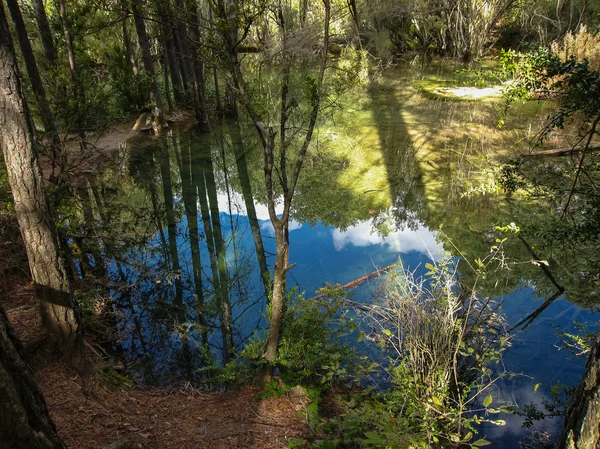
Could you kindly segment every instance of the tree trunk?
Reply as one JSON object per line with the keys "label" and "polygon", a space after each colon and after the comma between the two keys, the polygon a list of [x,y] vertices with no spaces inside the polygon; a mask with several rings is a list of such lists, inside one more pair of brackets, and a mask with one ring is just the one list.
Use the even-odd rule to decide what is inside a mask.
{"label": "tree trunk", "polygon": [[273,286],[269,319],[269,332],[264,354],[264,358],[267,363],[267,369],[264,373],[265,381],[271,376],[277,353],[285,300],[285,285],[286,281],[287,265],[286,261],[287,257],[287,245],[284,241],[284,230],[283,223],[273,223],[275,232],[276,246],[276,257],[273,275]]}
{"label": "tree trunk", "polygon": [[7,5],[14,23],[17,36],[31,84],[41,116],[45,131],[50,135],[51,139],[53,160],[55,160],[57,151],[60,145],[58,134],[54,122],[54,118],[47,100],[45,91],[35,59],[26,29],[17,0],[7,0]]}
{"label": "tree trunk", "polygon": [[66,0],[59,0],[59,7],[68,58],[71,79],[73,86],[75,97],[75,102],[76,106],[75,110],[76,118],[76,125],[80,141],[81,150],[85,150],[85,143],[84,116],[81,108],[85,103],[85,92],[83,86],[80,81],[76,63],[74,46],[68,24],[66,4]]}
{"label": "tree trunk", "polygon": [[82,336],[82,326],[78,306],[72,294],[71,285],[60,251],[58,236],[44,188],[42,173],[38,162],[36,145],[34,140],[32,123],[22,92],[19,73],[3,5],[0,10],[0,145],[3,150],[8,177],[15,203],[15,211],[28,257],[29,264],[37,295],[41,302],[42,320],[52,339],[58,343],[71,343],[81,350]]}
{"label": "tree trunk", "polygon": [[66,445],[62,441],[56,432],[56,428],[50,418],[45,401],[35,379],[34,374],[29,366],[23,361],[21,344],[14,335],[6,314],[1,304],[0,307],[0,370],[0,435],[0,449],[66,449]]}
{"label": "tree trunk", "polygon": [[137,63],[135,59],[134,54],[132,50],[131,43],[127,23],[129,16],[125,16],[122,21],[122,30],[126,57],[130,64],[131,65],[132,73],[134,76],[138,74],[138,70]]}
{"label": "tree trunk", "polygon": [[[169,82],[168,56],[168,52],[165,38],[163,35],[162,42],[162,46],[163,52],[161,60],[163,69],[163,78],[164,82],[165,94],[166,99],[169,113],[173,113],[173,104],[171,96],[171,90]],[[171,78],[171,82],[173,81]]]}
{"label": "tree trunk", "polygon": [[131,0],[133,14],[141,52],[144,68],[148,75],[151,79],[153,84],[153,92],[154,100],[156,103],[156,117],[158,120],[159,127],[165,127],[165,121],[163,113],[163,106],[162,99],[157,80],[155,75],[153,59],[150,49],[150,45],[141,11],[141,7],[140,0]]}
{"label": "tree trunk", "polygon": [[598,334],[587,361],[586,371],[579,385],[574,394],[565,418],[563,433],[559,447],[561,449],[597,449],[600,445],[600,334]]}
{"label": "tree trunk", "polygon": [[207,127],[207,119],[205,99],[205,89],[204,66],[199,49],[201,45],[201,38],[199,28],[197,9],[197,4],[193,1],[188,0],[186,6],[189,18],[189,35],[191,42],[191,50],[194,90],[196,98],[195,105],[196,120],[201,127]]}
{"label": "tree trunk", "polygon": [[239,122],[230,122],[229,126],[232,144],[236,160],[236,164],[241,187],[247,211],[248,218],[254,241],[256,253],[266,298],[269,296],[270,288],[270,277],[261,233],[256,212],[250,180],[245,152]]}
{"label": "tree trunk", "polygon": [[197,191],[196,187],[192,181],[193,165],[190,145],[182,146],[181,151],[181,164],[180,171],[182,186],[182,194],[188,226],[193,273],[194,289],[196,296],[196,309],[198,316],[198,321],[200,325],[203,345],[208,343],[208,333],[205,312],[204,295],[202,277],[202,270],[198,221],[198,205]]}
{"label": "tree trunk", "polygon": [[43,0],[32,0],[33,7],[41,37],[41,41],[45,56],[48,61],[51,65],[55,65],[56,61],[56,52],[51,30],[43,2]]}

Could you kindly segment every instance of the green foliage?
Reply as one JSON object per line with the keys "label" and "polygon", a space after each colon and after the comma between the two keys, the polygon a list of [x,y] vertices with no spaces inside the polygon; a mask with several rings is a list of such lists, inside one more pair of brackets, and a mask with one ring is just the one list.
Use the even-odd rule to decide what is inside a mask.
{"label": "green foliage", "polygon": [[[339,293],[330,290],[330,299],[305,299],[301,296],[292,295],[284,315],[278,353],[275,363],[285,385],[313,385],[322,388],[329,388],[335,384],[354,380],[355,376],[360,376],[364,366],[349,341],[344,339],[351,331],[353,322],[347,318],[347,312],[342,309],[343,304]],[[260,363],[264,341],[257,337],[242,350],[242,357],[252,363]]]}
{"label": "green foliage", "polygon": [[319,385],[323,387],[331,387],[334,383],[352,380],[353,376],[361,374],[359,368],[360,363],[354,350],[349,343],[342,340],[349,332],[350,322],[347,317],[347,311],[342,310],[342,301],[339,294],[335,297],[332,293],[329,298],[304,300],[301,296],[296,297],[286,310],[277,358],[276,362],[285,383],[292,385]]}
{"label": "green foliage", "polygon": [[340,95],[349,90],[358,86],[366,85],[369,81],[371,74],[372,68],[370,67],[369,56],[367,52],[363,50],[358,50],[351,46],[346,46],[337,61],[337,66],[332,81],[333,89],[336,95]]}
{"label": "green foliage", "polygon": [[[512,413],[525,419],[522,424],[522,428],[531,428],[536,421],[540,421],[547,418],[564,417],[574,392],[576,388],[566,386],[559,381],[557,384],[552,385],[550,390],[551,394],[550,398],[543,398],[541,402],[541,406],[532,402],[523,406],[522,409],[517,409]],[[534,393],[539,388],[539,384],[534,387]]]}

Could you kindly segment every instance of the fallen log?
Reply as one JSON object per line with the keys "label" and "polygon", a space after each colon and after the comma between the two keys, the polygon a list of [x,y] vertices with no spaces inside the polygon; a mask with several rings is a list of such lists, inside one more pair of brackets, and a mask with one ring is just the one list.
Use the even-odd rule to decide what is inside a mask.
{"label": "fallen log", "polygon": [[[337,284],[333,287],[335,288],[341,289],[345,290],[356,286],[374,277],[378,276],[383,273],[387,272],[397,267],[399,264],[394,264],[389,266],[382,269],[377,270],[371,273],[341,286]],[[312,300],[320,299],[328,296],[328,294],[326,293],[322,293],[310,299]]]}
{"label": "fallen log", "polygon": [[578,147],[574,148],[573,147],[548,150],[541,151],[529,153],[522,153],[520,156],[524,158],[555,157],[559,157],[566,156],[582,152],[582,151],[589,152],[598,151],[600,150],[600,146],[592,146],[587,148]]}

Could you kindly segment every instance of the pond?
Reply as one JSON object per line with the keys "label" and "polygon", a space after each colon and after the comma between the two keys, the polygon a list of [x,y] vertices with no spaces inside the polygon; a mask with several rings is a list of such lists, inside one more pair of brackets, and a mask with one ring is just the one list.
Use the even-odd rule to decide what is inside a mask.
{"label": "pond", "polygon": [[[509,198],[498,192],[489,159],[524,151],[532,131],[540,127],[543,106],[524,106],[499,130],[498,99],[489,98],[479,101],[441,101],[423,93],[419,84],[451,75],[447,69],[431,67],[425,71],[407,66],[385,71],[379,83],[347,93],[324,117],[306,159],[294,201],[290,233],[290,262],[296,265],[288,274],[288,285],[311,298],[324,284],[344,284],[398,262],[417,275],[425,274],[425,264],[448,256],[473,261],[486,255],[499,237],[508,237],[504,245],[506,260],[517,261],[508,269],[498,269],[479,284],[480,294],[503,299],[503,310],[509,326],[514,326],[554,294],[554,287],[540,267],[528,262],[533,258],[519,238],[501,233],[494,228],[514,223],[523,227],[548,215],[547,205],[515,196]],[[238,348],[265,327],[266,272],[272,268],[275,243],[266,205],[261,152],[254,129],[243,121],[222,123],[205,133],[174,126],[166,137],[137,136],[116,152],[101,174],[89,175],[80,206],[84,220],[80,247],[95,248],[78,268],[83,273],[104,268],[111,282],[123,358],[128,361],[128,368],[143,383],[161,385],[184,379],[199,384],[210,384],[211,369],[225,357],[221,348],[231,342]],[[556,326],[565,332],[575,331],[575,322],[596,323],[599,315],[562,297],[552,302],[525,330],[518,331],[502,362],[508,371],[520,374],[495,386],[494,402],[524,405],[550,398],[555,383],[577,384],[586,361],[562,349]],[[528,430],[521,428],[522,417],[503,416],[508,425],[481,429],[496,447],[515,447]],[[353,290],[356,301],[370,302],[378,277]],[[533,426],[553,432],[554,438],[562,423],[558,418]],[[232,313],[232,329],[222,325],[226,313]],[[543,259],[548,249],[539,242],[535,249]],[[473,274],[462,269],[463,282],[470,283]],[[576,303],[590,305],[589,300],[579,295]]]}

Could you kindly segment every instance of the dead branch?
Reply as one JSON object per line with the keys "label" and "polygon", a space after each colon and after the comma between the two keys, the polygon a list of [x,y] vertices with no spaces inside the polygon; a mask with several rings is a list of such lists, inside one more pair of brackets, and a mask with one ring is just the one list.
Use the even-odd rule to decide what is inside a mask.
{"label": "dead branch", "polygon": [[[337,285],[336,284],[336,288],[345,290],[359,285],[364,282],[385,272],[387,272],[397,267],[399,264],[393,264],[389,266],[382,269],[377,270],[371,273],[341,286]],[[322,293],[310,299],[312,300],[320,299],[328,296],[328,294],[326,293]]]}
{"label": "dead branch", "polygon": [[555,157],[570,156],[568,155],[576,154],[582,152],[592,152],[600,150],[600,146],[592,146],[586,148],[582,147],[572,148],[573,147],[539,151],[537,152],[528,153],[524,153],[520,154],[520,157],[527,158]]}

